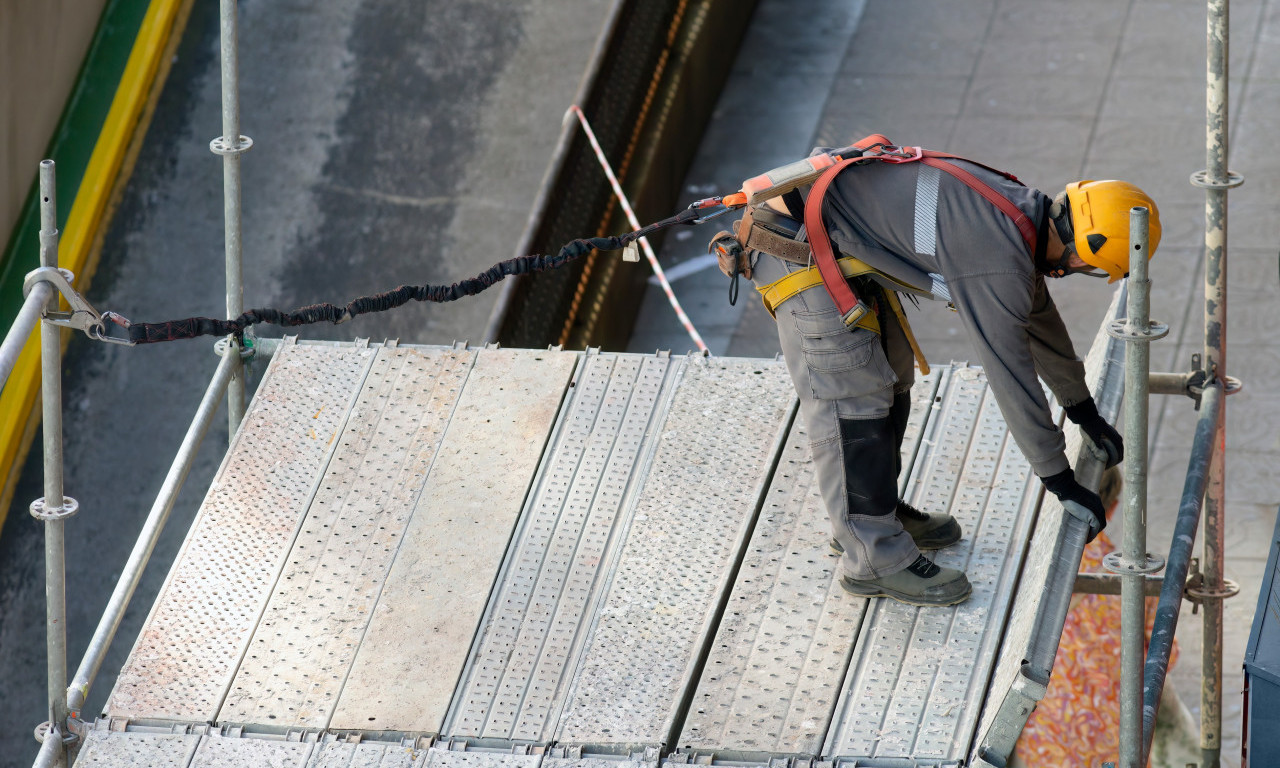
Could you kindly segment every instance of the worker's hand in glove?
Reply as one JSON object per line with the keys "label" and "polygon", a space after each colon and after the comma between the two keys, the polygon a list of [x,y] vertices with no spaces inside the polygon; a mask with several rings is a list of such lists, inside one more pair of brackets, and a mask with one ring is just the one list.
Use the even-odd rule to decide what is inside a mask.
{"label": "worker's hand in glove", "polygon": [[1123,441],[1121,436],[1099,413],[1094,401],[1091,397],[1081,402],[1065,408],[1066,415],[1071,421],[1079,426],[1099,449],[1105,452],[1107,469],[1123,461]]}
{"label": "worker's hand in glove", "polygon": [[1094,519],[1090,524],[1087,541],[1091,543],[1107,524],[1105,509],[1098,494],[1079,484],[1075,479],[1073,470],[1069,468],[1059,473],[1041,479],[1045,486],[1051,492],[1062,502],[1065,508],[1068,504],[1074,504],[1091,513]]}

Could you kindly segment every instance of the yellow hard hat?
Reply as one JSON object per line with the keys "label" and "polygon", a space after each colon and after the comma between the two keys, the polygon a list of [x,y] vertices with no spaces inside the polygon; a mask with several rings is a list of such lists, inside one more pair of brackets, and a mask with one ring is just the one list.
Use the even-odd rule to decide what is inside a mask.
{"label": "yellow hard hat", "polygon": [[1131,183],[1114,180],[1085,180],[1069,184],[1056,201],[1051,214],[1057,224],[1062,221],[1061,213],[1070,212],[1069,227],[1077,255],[1085,262],[1108,273],[1110,283],[1128,275],[1130,261],[1129,244],[1131,208],[1140,206],[1149,209],[1148,260],[1153,256],[1160,241],[1161,229],[1158,208],[1150,196]]}

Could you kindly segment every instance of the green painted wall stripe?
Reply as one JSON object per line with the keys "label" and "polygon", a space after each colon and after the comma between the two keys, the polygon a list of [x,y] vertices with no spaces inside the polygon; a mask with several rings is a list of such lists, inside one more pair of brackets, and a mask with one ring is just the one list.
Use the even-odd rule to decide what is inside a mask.
{"label": "green painted wall stripe", "polygon": [[[58,227],[63,228],[116,92],[142,22],[150,5],[150,0],[108,0],[70,96],[45,155],[57,162]],[[0,327],[7,328],[13,322],[22,303],[22,284],[26,274],[39,266],[39,223],[37,166],[30,168],[33,180],[18,220],[0,261]]]}

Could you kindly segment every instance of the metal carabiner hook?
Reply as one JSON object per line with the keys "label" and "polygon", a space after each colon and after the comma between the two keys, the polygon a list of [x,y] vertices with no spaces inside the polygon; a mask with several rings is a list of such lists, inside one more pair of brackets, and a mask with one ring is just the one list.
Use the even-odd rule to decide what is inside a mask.
{"label": "metal carabiner hook", "polygon": [[[37,282],[48,282],[60,293],[70,306],[70,312],[43,310],[42,316],[48,323],[81,331],[95,340],[130,346],[135,344],[126,336],[109,335],[103,316],[72,287],[73,273],[68,270],[52,267],[41,267],[27,274],[24,280],[24,296],[28,294]],[[108,312],[105,317],[111,321],[113,328],[128,329],[128,321],[118,315]]]}

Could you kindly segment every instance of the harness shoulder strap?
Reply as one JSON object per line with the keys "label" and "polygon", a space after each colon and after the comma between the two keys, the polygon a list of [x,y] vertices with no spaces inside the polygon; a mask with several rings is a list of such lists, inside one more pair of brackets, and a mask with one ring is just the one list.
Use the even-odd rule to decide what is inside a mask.
{"label": "harness shoulder strap", "polygon": [[[981,195],[1010,218],[1018,228],[1023,239],[1032,253],[1036,252],[1037,229],[1028,216],[1009,200],[989,185],[979,179],[970,172],[947,160],[954,157],[926,151],[920,162],[950,174]],[[1016,182],[1016,177],[996,171]]]}
{"label": "harness shoulder strap", "polygon": [[[918,161],[947,173],[975,191],[1013,221],[1033,256],[1037,253],[1037,229],[1028,216],[995,189],[952,161],[966,159],[953,155],[910,147],[907,152],[875,153],[844,159],[826,168],[816,180],[806,200],[804,221],[815,263],[823,279],[824,285],[847,325],[852,325],[867,309],[854,293],[840,272],[831,242],[822,219],[822,207],[826,193],[837,175],[851,165],[876,161],[898,163]],[[1017,183],[1022,183],[1011,174],[978,164]],[[889,149],[899,149],[890,145]]]}
{"label": "harness shoulder strap", "polygon": [[856,295],[842,273],[835,257],[830,238],[822,218],[822,204],[829,187],[839,173],[861,158],[848,158],[828,167],[814,182],[805,205],[804,222],[815,264],[822,278],[824,286],[837,308],[846,326],[852,326],[870,310]]}

